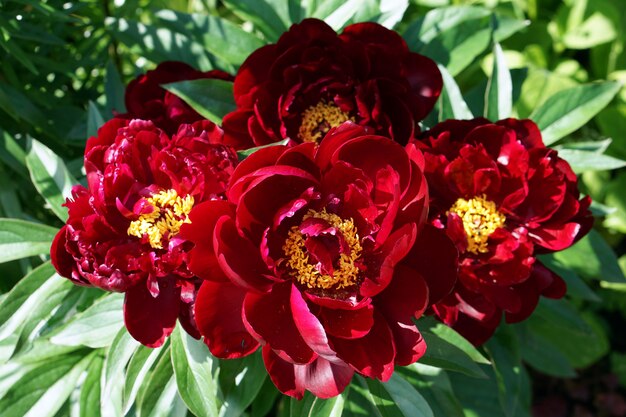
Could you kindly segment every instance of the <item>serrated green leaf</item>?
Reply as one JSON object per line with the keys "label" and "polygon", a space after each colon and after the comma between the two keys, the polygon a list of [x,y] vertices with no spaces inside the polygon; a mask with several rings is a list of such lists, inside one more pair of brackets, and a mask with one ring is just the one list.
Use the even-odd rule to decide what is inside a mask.
{"label": "serrated green leaf", "polygon": [[547,145],[554,143],[568,134],[573,132],[585,124],[609,103],[621,88],[621,84],[617,82],[607,81],[582,85],[558,92],[549,98],[528,117],[534,121],[542,131],[543,142]]}
{"label": "serrated green leaf", "polygon": [[92,360],[94,356],[71,355],[44,363],[24,375],[6,394],[0,401],[0,409],[4,417],[53,417],[73,391],[80,376]]}
{"label": "serrated green leaf", "polygon": [[97,300],[93,305],[83,312],[76,315],[73,319],[50,335],[51,342],[58,345],[74,346],[78,345],[82,345],[94,348],[105,347],[110,345],[117,334],[124,325],[122,311],[124,295],[119,293],[112,293],[104,296]]}
{"label": "serrated green leaf", "polygon": [[79,405],[79,417],[100,417],[101,389],[101,376],[103,368],[104,359],[101,355],[97,355],[91,363],[90,363],[87,374],[80,390]]}
{"label": "serrated green leaf", "polygon": [[233,83],[217,79],[196,79],[198,80],[184,81],[162,85],[166,89],[182,99],[201,115],[217,124],[221,124],[223,117],[237,107],[234,102],[233,89]]}
{"label": "serrated green leaf", "polygon": [[465,101],[459,88],[454,78],[443,65],[438,64],[438,67],[441,73],[443,81],[443,87],[439,101],[439,122],[449,119],[466,120],[473,119],[474,117]]}
{"label": "serrated green leaf", "polygon": [[217,389],[212,372],[214,358],[210,354],[206,345],[201,341],[197,340],[180,330],[180,326],[177,326],[171,336],[171,358],[180,396],[191,411],[198,417],[211,417],[219,415],[216,401]]}
{"label": "serrated green leaf", "polygon": [[60,219],[65,222],[68,216],[66,208],[62,207],[66,198],[71,196],[71,192],[73,185],[79,183],[69,172],[65,165],[64,161],[50,149],[35,139],[30,139],[30,147],[26,155],[26,164],[29,171],[33,184],[49,205],[50,210]]}
{"label": "serrated green leaf", "polygon": [[485,95],[485,108],[484,113],[485,117],[492,121],[501,120],[507,118],[511,115],[512,107],[512,82],[510,73],[500,44],[496,42],[493,47],[493,52],[494,58],[491,76],[489,78]]}

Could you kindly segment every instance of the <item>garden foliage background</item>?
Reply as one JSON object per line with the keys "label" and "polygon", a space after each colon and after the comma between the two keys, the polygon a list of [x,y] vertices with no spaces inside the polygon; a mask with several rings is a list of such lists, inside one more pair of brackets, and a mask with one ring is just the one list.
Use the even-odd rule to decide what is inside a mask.
{"label": "garden foliage background", "polygon": [[[56,1],[4,0],[0,2],[0,304],[0,414],[4,416],[174,416],[190,414],[201,416],[369,416],[529,416],[533,401],[538,416],[548,376],[564,378],[618,375],[620,386],[608,384],[599,389],[618,403],[626,388],[626,240],[626,168],[626,92],[621,83],[626,81],[626,13],[621,0],[489,0],[468,2],[447,0],[305,0],[172,0]],[[48,260],[49,243],[68,215],[61,205],[73,184],[84,181],[82,158],[85,142],[114,111],[124,112],[124,84],[164,60],[182,60],[201,70],[217,68],[233,73],[251,51],[278,38],[291,24],[309,16],[322,18],[337,30],[351,22],[372,20],[399,31],[412,49],[438,61],[445,79],[445,92],[424,126],[452,117],[460,119],[484,115],[494,120],[510,116],[533,118],[542,129],[545,143],[555,147],[580,176],[582,190],[593,197],[596,229],[572,248],[541,260],[567,279],[568,294],[565,300],[543,300],[527,322],[503,327],[483,349],[475,349],[452,330],[426,317],[418,324],[429,346],[421,362],[397,371],[387,384],[357,377],[341,396],[323,401],[308,395],[301,402],[281,396],[267,377],[259,353],[235,362],[213,359],[204,345],[177,329],[164,347],[153,350],[140,345],[130,337],[122,325],[122,295],[77,287],[56,275]],[[200,89],[184,82],[170,88],[215,122],[233,107],[231,91],[209,81]],[[596,383],[585,406],[598,415],[621,415],[618,406],[602,408]]]}

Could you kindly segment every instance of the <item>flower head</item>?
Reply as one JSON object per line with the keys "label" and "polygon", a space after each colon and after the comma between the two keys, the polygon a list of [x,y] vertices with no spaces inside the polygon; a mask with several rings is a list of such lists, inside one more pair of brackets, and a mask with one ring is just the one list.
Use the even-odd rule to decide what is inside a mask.
{"label": "flower head", "polygon": [[88,187],[74,186],[72,198],[67,201],[69,219],[54,240],[51,252],[52,262],[59,273],[80,285],[94,286],[112,291],[125,292],[125,323],[130,333],[146,346],[159,346],[170,332],[179,317],[189,332],[197,335],[190,310],[199,282],[189,270],[187,264],[190,244],[180,237],[181,226],[190,222],[189,214],[193,205],[209,200],[224,198],[225,187],[236,162],[236,155],[227,147],[220,144],[222,133],[212,122],[204,121],[182,126],[172,140],[150,121],[114,119],[105,124],[87,144],[85,154]]}
{"label": "flower head", "polygon": [[419,54],[410,52],[404,40],[394,32],[374,23],[349,24],[339,35],[321,20],[306,19],[294,25],[276,43],[262,47],[249,56],[238,71],[234,84],[234,92],[237,110],[223,118],[226,142],[238,148],[245,148],[267,144],[289,138],[295,143],[319,142],[330,129],[348,120],[369,128],[372,132],[390,137],[404,145],[418,128],[417,124],[429,113],[438,97],[442,86],[441,76],[434,62]]}
{"label": "flower head", "polygon": [[159,64],[155,69],[137,77],[126,86],[125,99],[127,113],[119,116],[131,119],[140,119],[152,121],[158,127],[170,136],[177,132],[180,125],[193,123],[205,119],[180,98],[163,88],[162,85],[175,82],[208,78],[232,81],[234,77],[222,71],[216,70],[205,72],[196,70],[187,64],[175,61],[167,61]]}
{"label": "flower head", "polygon": [[536,254],[564,250],[588,232],[593,222],[589,209],[590,198],[579,199],[576,177],[567,163],[555,151],[544,146],[538,127],[529,120],[506,119],[493,124],[483,118],[467,121],[448,120],[421,135],[421,141],[415,141],[425,154],[426,165],[425,174],[430,186],[431,196],[430,222],[447,233],[456,244],[460,254],[459,280],[454,292],[433,307],[439,317],[478,346],[491,336],[499,324],[503,311],[508,322],[522,321],[532,313],[541,295],[558,299],[565,294],[565,285],[562,279],[545,268],[536,258]]}
{"label": "flower head", "polygon": [[452,289],[456,276],[456,249],[444,233],[426,224],[427,187],[422,174],[423,155],[411,145],[406,149],[387,138],[366,134],[364,129],[351,122],[330,131],[320,145],[305,143],[291,147],[275,146],[258,150],[237,166],[227,191],[228,201],[210,201],[194,206],[190,214],[191,225],[183,224],[180,234],[195,245],[191,252],[190,269],[204,280],[197,297],[195,311],[199,329],[213,354],[224,359],[246,356],[262,345],[265,364],[272,380],[282,392],[300,398],[307,389],[319,397],[330,397],[342,392],[355,372],[385,381],[391,376],[395,364],[404,365],[414,362],[424,353],[425,344],[412,319],[421,315],[428,305],[441,299]]}

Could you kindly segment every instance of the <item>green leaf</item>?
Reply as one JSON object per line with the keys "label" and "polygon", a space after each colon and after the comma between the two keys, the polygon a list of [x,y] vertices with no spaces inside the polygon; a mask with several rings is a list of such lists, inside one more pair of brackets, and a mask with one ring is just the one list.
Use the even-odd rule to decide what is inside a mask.
{"label": "green leaf", "polygon": [[175,401],[178,391],[170,357],[169,346],[159,360],[154,370],[145,383],[147,384],[142,396],[138,399],[137,417],[167,417],[176,405]]}
{"label": "green leaf", "polygon": [[162,345],[160,348],[150,348],[140,345],[135,351],[127,367],[124,385],[123,406],[124,415],[128,413],[134,404],[136,398],[142,394],[142,390],[146,387],[144,383],[148,374],[153,366],[163,353],[164,349]]}
{"label": "green leaf", "polygon": [[198,417],[210,417],[218,415],[216,400],[217,388],[212,375],[213,359],[206,345],[201,341],[197,340],[180,330],[181,326],[177,326],[171,336],[171,358],[180,396],[191,411]]}
{"label": "green leaf", "polygon": [[436,335],[424,330],[420,330],[427,346],[426,354],[419,361],[424,364],[458,372],[461,372],[473,377],[482,378],[486,377],[477,364],[463,351],[453,344],[441,338]]}
{"label": "green leaf", "polygon": [[221,124],[223,116],[236,109],[233,93],[233,83],[217,79],[196,79],[198,80],[184,81],[162,85],[166,89],[182,99],[201,115],[217,124]]}
{"label": "green leaf", "polygon": [[84,311],[76,315],[73,319],[50,335],[51,342],[55,344],[71,346],[82,345],[94,348],[105,347],[110,346],[117,334],[124,325],[122,311],[124,295],[119,293],[113,293],[104,296],[97,300],[94,304]]}
{"label": "green leaf", "polygon": [[125,86],[117,69],[111,60],[106,65],[105,85],[106,107],[105,116],[111,115],[115,112],[119,113],[123,113],[126,111],[125,104]]}
{"label": "green leaf", "polygon": [[290,140],[288,139],[284,139],[284,140],[265,145],[263,145],[256,147],[243,150],[237,151],[238,161],[242,161],[257,151],[264,148],[276,146],[284,146],[288,144]]}
{"label": "green leaf", "polygon": [[31,139],[29,148],[25,159],[32,181],[36,188],[46,201],[50,209],[58,218],[65,222],[68,218],[67,209],[61,206],[65,203],[66,198],[71,196],[71,192],[73,185],[79,183],[69,172],[65,165],[64,161],[50,149],[35,139]]}
{"label": "green leaf", "polygon": [[558,92],[549,98],[531,114],[529,118],[535,121],[541,130],[544,143],[548,146],[584,125],[610,102],[620,89],[622,85],[617,82],[607,81],[599,82],[578,86]]}
{"label": "green leaf", "polygon": [[23,178],[28,179],[29,177],[28,169],[26,167],[26,153],[13,137],[12,137],[6,132],[0,129],[0,160]]}
{"label": "green leaf", "polygon": [[554,258],[553,254],[546,255],[539,255],[539,259],[543,264],[562,278],[563,278],[567,285],[567,292],[569,296],[578,298],[594,302],[598,302],[603,301],[575,272],[568,268],[567,268],[560,262]]}
{"label": "green leaf", "polygon": [[97,131],[105,122],[102,116],[95,103],[91,99],[88,103],[87,118],[87,138],[97,136]]}
{"label": "green leaf", "polygon": [[416,323],[420,331],[426,331],[433,334],[455,346],[467,355],[475,362],[481,364],[491,364],[489,360],[477,349],[473,345],[454,330],[433,318],[434,317],[423,317]]}
{"label": "green leaf", "polygon": [[258,394],[252,402],[250,410],[250,417],[265,417],[271,412],[277,399],[282,396],[271,380],[270,378],[266,378],[264,383]]}
{"label": "green leaf", "polygon": [[303,400],[290,399],[290,417],[341,417],[347,395],[347,390],[335,397],[327,399],[318,398],[306,391]]}
{"label": "green leaf", "polygon": [[473,115],[465,101],[459,88],[456,82],[452,76],[444,66],[438,64],[438,67],[441,73],[443,81],[443,87],[439,102],[439,119],[438,117],[439,122],[449,119],[467,120],[475,118]]}
{"label": "green leaf", "polygon": [[591,230],[588,235],[583,238],[573,246],[563,251],[558,252],[554,254],[554,259],[558,261],[564,266],[572,269],[582,276],[587,278],[617,283],[622,283],[626,282],[626,278],[618,264],[617,258],[613,250],[599,234],[595,230]]}
{"label": "green leaf", "polygon": [[184,34],[205,48],[210,53],[233,68],[239,67],[249,55],[264,44],[256,35],[247,32],[229,21],[216,16],[201,14],[188,14],[167,10],[161,10],[156,14],[157,18],[171,29]]}
{"label": "green leaf", "polygon": [[465,417],[461,406],[453,391],[450,381],[447,374],[443,369],[426,365],[417,362],[405,367],[397,367],[395,372],[399,372],[425,399],[433,412],[435,417]]}
{"label": "green leaf", "polygon": [[250,21],[265,35],[270,42],[275,42],[283,32],[287,31],[287,24],[265,0],[225,0],[224,3],[234,13],[245,21]]}
{"label": "green leaf", "polygon": [[517,336],[513,329],[508,326],[501,326],[493,337],[486,343],[486,349],[491,358],[494,372],[496,376],[500,401],[504,411],[505,416],[512,417],[528,414],[531,404],[531,394],[529,378],[521,362],[521,358]]}
{"label": "green leaf", "polygon": [[100,417],[101,389],[101,379],[104,361],[104,357],[97,355],[89,366],[87,374],[80,390],[79,409],[79,417]]}
{"label": "green leaf", "polygon": [[492,369],[483,365],[482,368],[488,374],[489,378],[483,379],[475,379],[463,374],[457,373],[450,373],[449,378],[453,388],[456,397],[462,405],[465,412],[465,417],[501,417],[505,416],[499,398],[499,393],[495,375]]}
{"label": "green leaf", "polygon": [[222,394],[224,399],[223,404],[220,410],[220,417],[234,417],[241,416],[246,409],[258,394],[267,376],[260,351],[241,359],[233,360],[220,360],[220,366],[219,381]]}
{"label": "green leaf", "polygon": [[427,417],[434,417],[432,411],[421,395],[407,382],[398,374],[398,373],[394,373],[388,382],[382,384],[380,381],[356,376],[357,384],[353,384],[351,390],[361,391],[361,395],[368,399],[378,413],[382,416]]}
{"label": "green leaf", "polygon": [[15,219],[0,218],[0,263],[36,255],[49,254],[51,243],[58,230],[58,229],[38,223],[34,223]]}
{"label": "green leaf", "polygon": [[492,72],[488,82],[485,94],[485,108],[484,113],[485,117],[492,121],[501,120],[507,118],[511,115],[512,107],[512,84],[511,75],[508,69],[506,61],[501,47],[498,42],[494,43],[493,52],[494,58]]}
{"label": "green leaf", "polygon": [[122,416],[122,401],[124,382],[124,374],[126,366],[133,354],[140,344],[132,338],[124,327],[118,333],[108,350],[105,358],[101,397],[107,401],[101,401],[101,414],[105,416]]}
{"label": "green leaf", "polygon": [[618,169],[626,166],[626,161],[621,160],[613,157],[592,151],[579,150],[573,149],[562,148],[558,150],[559,156],[568,162],[576,173],[581,173],[585,171],[596,170],[602,171]]}
{"label": "green leaf", "polygon": [[42,364],[24,375],[7,393],[0,401],[0,408],[4,417],[53,417],[73,391],[81,375],[92,360],[94,356],[68,355]]}
{"label": "green leaf", "polygon": [[57,300],[59,296],[62,297],[73,287],[70,281],[58,276],[51,264],[47,262],[35,269],[16,284],[9,294],[0,304],[0,340],[3,340],[15,334],[19,334],[22,328],[28,324],[30,319],[45,302],[50,299]]}

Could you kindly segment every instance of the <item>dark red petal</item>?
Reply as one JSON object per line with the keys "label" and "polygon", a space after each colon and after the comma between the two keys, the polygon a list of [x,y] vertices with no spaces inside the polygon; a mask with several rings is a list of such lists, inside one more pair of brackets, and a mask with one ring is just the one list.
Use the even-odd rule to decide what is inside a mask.
{"label": "dark red petal", "polygon": [[180,306],[180,290],[174,286],[172,282],[159,282],[159,293],[157,297],[152,296],[145,283],[141,282],[126,291],[124,306],[124,319],[126,327],[132,337],[144,345],[153,348],[159,347],[172,332],[179,314]]}
{"label": "dark red petal", "polygon": [[196,299],[195,312],[197,326],[212,354],[220,358],[230,359],[242,357],[248,355],[256,350],[259,344],[245,328],[242,318],[242,309],[246,291],[229,282],[220,282],[204,281],[201,286]]}
{"label": "dark red petal", "polygon": [[236,228],[235,223],[232,218],[225,216],[221,217],[215,226],[214,239],[214,244],[219,265],[226,276],[234,283],[239,286],[248,290],[265,292],[269,290],[272,282],[265,277],[269,272],[259,252],[259,248],[254,245],[247,239],[239,235]]}
{"label": "dark red petal", "polygon": [[224,274],[218,265],[213,245],[213,233],[216,224],[219,218],[232,213],[232,209],[226,201],[217,200],[219,201],[208,201],[194,206],[189,215],[190,223],[182,225],[179,236],[194,243],[194,248],[190,250],[188,266],[191,271],[201,278],[215,280],[225,280]]}
{"label": "dark red petal", "polygon": [[429,296],[429,289],[426,283],[419,273],[413,269],[401,264],[396,267],[393,278],[391,282],[386,289],[374,298],[374,302],[376,306],[389,322],[397,322],[410,323],[413,317],[419,318],[428,306]]}
{"label": "dark red petal", "polygon": [[366,304],[363,308],[352,310],[324,308],[323,306],[318,314],[328,334],[339,338],[350,339],[355,339],[364,337],[372,328],[374,321],[373,315],[374,311],[374,306],[370,304]]}
{"label": "dark red petal", "polygon": [[397,322],[387,322],[393,334],[394,342],[396,349],[395,365],[405,366],[413,363],[420,359],[425,353],[427,348],[426,343],[416,326],[412,322],[408,324]]}
{"label": "dark red petal", "polygon": [[60,275],[66,278],[72,278],[72,275],[74,260],[65,248],[66,242],[67,225],[64,225],[55,236],[50,249],[51,263],[59,274]]}
{"label": "dark red petal", "polygon": [[457,279],[458,259],[458,253],[456,247],[444,232],[430,225],[425,225],[419,233],[415,242],[410,252],[405,258],[404,263],[417,271],[426,282],[429,289],[429,304],[434,304],[450,293],[455,284]]}
{"label": "dark red petal", "polygon": [[332,338],[331,340],[333,349],[337,352],[337,356],[347,363],[354,369],[361,374],[365,376],[386,381],[390,378],[394,368],[395,354],[396,352],[392,333],[383,316],[375,313],[374,318],[374,324],[371,330],[365,337],[358,339],[350,339]]}
{"label": "dark red petal", "polygon": [[267,343],[280,357],[292,363],[310,363],[317,356],[307,344],[299,332],[294,321],[290,303],[292,282],[284,282],[273,286],[269,293],[263,294],[249,292],[245,297],[243,313],[244,324],[250,333],[263,343]]}
{"label": "dark red petal", "polygon": [[295,365],[285,361],[277,355],[267,345],[263,347],[263,357],[266,368],[272,381],[281,392],[301,400],[306,389],[319,398],[330,398],[338,395],[345,390],[351,379],[354,372],[349,366],[339,363],[332,363],[322,358],[318,358],[310,364],[302,365]]}

